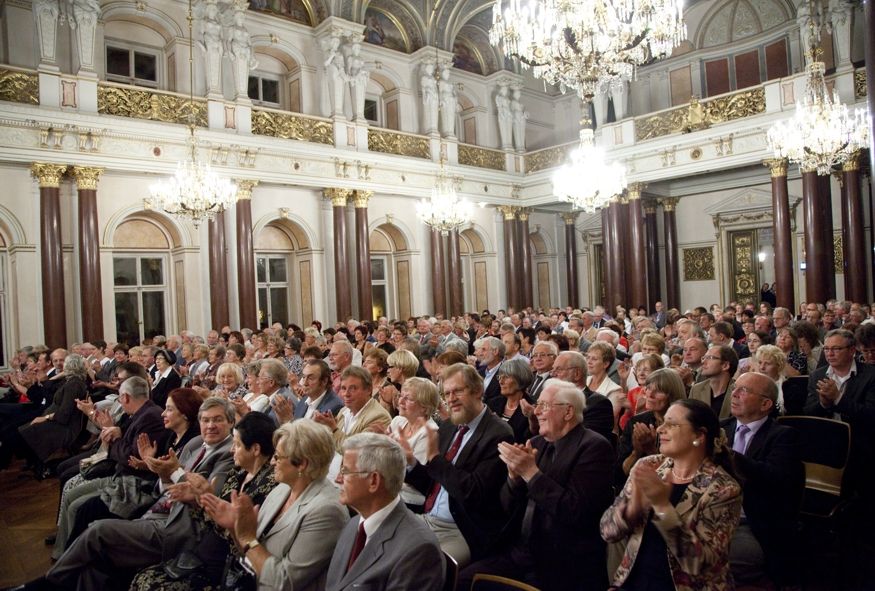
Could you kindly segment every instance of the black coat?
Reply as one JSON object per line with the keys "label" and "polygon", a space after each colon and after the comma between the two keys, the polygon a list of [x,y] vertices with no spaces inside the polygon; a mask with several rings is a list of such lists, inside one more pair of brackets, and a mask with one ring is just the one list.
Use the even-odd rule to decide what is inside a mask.
{"label": "black coat", "polygon": [[34,424],[23,425],[19,430],[22,437],[40,460],[44,461],[57,451],[67,448],[75,441],[84,428],[85,424],[85,416],[77,409],[75,401],[84,399],[88,391],[87,383],[80,377],[71,376],[67,378],[64,383],[55,393],[53,403],[45,410],[44,415],[53,414],[52,420]]}
{"label": "black coat", "polygon": [[163,409],[165,406],[169,393],[177,388],[181,387],[181,377],[174,367],[167,376],[156,383],[151,390],[151,400],[157,405]]}
{"label": "black coat", "polygon": [[601,394],[591,391],[588,387],[584,387],[583,392],[586,399],[586,405],[583,422],[585,427],[598,433],[604,437],[610,442],[614,440],[613,430],[614,428],[614,416],[613,405],[607,397]]}
{"label": "black coat", "polygon": [[[525,443],[532,435],[529,429],[529,419],[523,414],[521,405],[519,405],[506,423],[512,428],[514,435],[514,442],[519,443]],[[486,404],[498,417],[503,419],[503,415],[506,405],[508,399],[500,395],[497,398],[487,399]],[[522,396],[529,404],[534,404],[534,401],[526,395]]]}

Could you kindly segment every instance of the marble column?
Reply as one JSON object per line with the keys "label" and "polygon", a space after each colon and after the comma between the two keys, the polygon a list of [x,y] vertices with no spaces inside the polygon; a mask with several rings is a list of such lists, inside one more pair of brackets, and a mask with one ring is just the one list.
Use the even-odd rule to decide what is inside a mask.
{"label": "marble column", "polygon": [[210,292],[211,316],[211,327],[218,331],[224,326],[230,325],[230,309],[228,297],[228,271],[225,232],[225,212],[220,212],[208,224],[208,238],[209,270],[211,286]]}
{"label": "marble column", "polygon": [[615,305],[613,298],[614,289],[613,280],[614,279],[613,270],[614,265],[613,258],[613,254],[611,246],[614,240],[612,236],[612,230],[609,207],[603,207],[601,210],[602,234],[602,253],[604,261],[602,280],[604,288],[604,301],[597,301],[594,303],[603,305],[607,310],[613,310]]}
{"label": "marble column", "polygon": [[823,261],[824,268],[830,270],[826,284],[827,294],[827,299],[836,298],[835,265],[834,240],[834,223],[832,203],[832,194],[831,175],[826,175],[822,176],[818,175],[817,180],[820,194],[823,237],[823,242],[827,247],[824,252],[825,257]]}
{"label": "marble column", "polygon": [[632,279],[626,283],[629,293],[629,306],[646,306],[648,302],[647,291],[648,287],[647,274],[645,234],[645,226],[641,194],[644,187],[643,183],[631,183],[627,189],[628,208],[629,248],[629,255],[627,259],[627,278]]}
{"label": "marble column", "polygon": [[521,209],[518,213],[518,229],[520,263],[522,278],[521,284],[522,288],[520,308],[533,307],[534,303],[533,294],[532,264],[531,255],[531,245],[529,237],[530,233],[529,226],[529,218],[530,210],[526,209]]}
{"label": "marble column", "polygon": [[355,211],[356,259],[357,281],[359,300],[359,321],[373,320],[372,287],[369,244],[369,233],[367,204],[374,191],[356,190],[353,195],[353,200]]}
{"label": "marble column", "polygon": [[860,303],[867,302],[866,275],[864,270],[867,266],[866,255],[866,240],[864,229],[863,210],[861,196],[860,163],[860,153],[856,152],[842,167],[842,195],[843,229],[845,265],[845,299]]}
{"label": "marble column", "polygon": [[794,269],[792,251],[793,234],[792,236],[787,177],[788,162],[785,158],[764,160],[764,165],[769,167],[771,180],[774,244],[775,291],[778,306],[786,308],[792,312],[796,310],[794,288]]}
{"label": "marble column", "polygon": [[457,227],[449,232],[448,242],[449,276],[450,300],[450,308],[449,312],[451,316],[461,316],[464,312],[464,302],[462,276],[461,256],[459,244],[459,231]]}
{"label": "marble column", "polygon": [[40,193],[40,239],[42,294],[42,307],[44,330],[44,344],[51,349],[67,346],[66,329],[65,289],[62,246],[59,190],[61,177],[68,166],[35,162],[31,167],[31,173],[38,180]]}
{"label": "marble column", "polygon": [[829,298],[826,283],[829,277],[834,280],[833,267],[827,268],[824,262],[826,258],[825,250],[832,250],[832,243],[824,244],[823,237],[822,197],[819,188],[819,181],[815,170],[802,170],[803,209],[805,236],[805,268],[806,302],[823,303]]}
{"label": "marble column", "polygon": [[346,208],[348,199],[353,191],[347,189],[332,188],[324,190],[324,195],[331,200],[333,207],[333,224],[334,238],[333,243],[335,280],[334,285],[336,296],[336,320],[345,323],[352,317],[352,310],[350,293],[351,289],[349,278],[349,262],[346,249],[347,244]]}
{"label": "marble column", "polygon": [[253,188],[258,185],[258,180],[236,179],[237,191],[236,218],[236,237],[238,304],[240,328],[250,328],[254,330],[259,328],[258,305],[256,285],[255,261],[253,239],[251,202]]}
{"label": "marble column", "polygon": [[446,281],[446,264],[444,258],[444,251],[442,246],[443,236],[440,230],[433,228],[431,230],[431,241],[432,265],[431,269],[432,283],[433,305],[432,313],[436,315],[439,314],[447,318]]}
{"label": "marble column", "polygon": [[658,228],[656,216],[657,203],[654,201],[646,201],[644,206],[646,237],[646,259],[648,294],[648,312],[654,311],[656,302],[661,300],[660,277],[660,267],[658,253]]}
{"label": "marble column", "polygon": [[621,219],[622,215],[620,202],[618,198],[609,205],[609,216],[611,241],[609,245],[612,253],[612,268],[611,272],[613,292],[611,298],[612,304],[608,312],[611,316],[615,315],[617,305],[628,306],[626,293],[625,270],[623,239],[621,227]]}
{"label": "marble column", "polygon": [[662,202],[664,213],[665,251],[666,277],[666,308],[680,307],[679,270],[676,217],[675,211],[679,198],[663,198]]}
{"label": "marble column", "polygon": [[[875,172],[875,115],[875,79],[875,1],[869,0],[863,3],[863,24],[865,51],[865,62],[868,111],[870,115],[869,150],[869,170]],[[870,175],[870,183],[875,182]]]}
{"label": "marble column", "polygon": [[620,271],[623,282],[623,298],[622,303],[623,307],[627,308],[633,305],[632,298],[632,285],[637,279],[632,276],[631,272],[630,263],[632,255],[632,251],[630,239],[630,213],[628,196],[625,194],[618,196],[617,225],[617,234],[619,237],[619,245],[622,264]]}
{"label": "marble column", "polygon": [[519,264],[517,253],[516,226],[516,212],[517,208],[510,206],[499,206],[498,210],[502,213],[504,221],[505,270],[506,277],[507,299],[505,303],[505,307],[512,307],[517,309],[519,305],[518,282]]}
{"label": "marble column", "polygon": [[90,342],[105,338],[103,319],[101,270],[100,261],[100,244],[97,202],[97,184],[103,168],[73,166],[72,175],[76,182],[78,191],[79,263],[79,273],[83,339]]}
{"label": "marble column", "polygon": [[565,304],[577,309],[579,297],[579,283],[578,274],[576,233],[575,222],[579,212],[561,213],[565,224],[566,262],[567,292],[567,299]]}

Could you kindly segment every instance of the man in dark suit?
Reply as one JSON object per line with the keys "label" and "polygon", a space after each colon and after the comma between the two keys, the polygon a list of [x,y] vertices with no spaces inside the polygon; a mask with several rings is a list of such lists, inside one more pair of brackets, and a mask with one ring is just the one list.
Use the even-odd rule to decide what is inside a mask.
{"label": "man in dark suit", "polygon": [[[592,391],[586,385],[587,371],[585,358],[581,353],[574,351],[564,351],[558,355],[552,369],[552,376],[561,380],[572,383],[583,392],[585,399],[585,407],[583,417],[583,424],[585,428],[595,431],[611,442],[615,439],[613,434],[614,422],[613,406],[609,399],[603,395]],[[532,433],[537,434],[539,430],[537,417],[533,414],[530,418]]]}
{"label": "man in dark suit", "polygon": [[421,465],[409,452],[406,480],[426,497],[423,518],[438,538],[442,549],[456,560],[460,567],[489,554],[501,539],[506,520],[496,500],[507,473],[498,455],[498,443],[513,441],[513,430],[486,407],[483,401],[483,380],[473,367],[459,363],[445,369],[442,378],[443,391],[450,408],[450,420],[441,425],[439,433],[428,431],[427,463]]}
{"label": "man in dark suit", "polygon": [[[459,589],[466,589],[477,572],[486,572],[523,580],[542,589],[558,591],[607,589],[606,546],[599,533],[599,519],[612,500],[611,473],[615,455],[611,446],[604,437],[584,427],[582,423],[585,403],[581,390],[569,382],[551,379],[545,387],[535,409],[541,433],[524,446],[499,443],[499,456],[507,468],[507,480],[501,491],[501,505],[509,513],[522,515],[520,536],[509,551],[470,565],[460,576]],[[568,566],[573,564],[574,576],[569,576]]]}
{"label": "man in dark suit", "polygon": [[533,400],[537,400],[543,387],[545,382],[550,378],[553,365],[558,355],[559,351],[557,345],[551,341],[538,341],[534,346],[532,350],[531,363],[532,369],[535,374],[535,378],[527,393]]}
{"label": "man in dark suit", "polygon": [[405,470],[405,453],[397,443],[385,436],[372,433],[361,433],[344,440],[342,464],[336,480],[341,487],[340,501],[357,512],[358,516],[350,520],[339,538],[328,571],[326,585],[327,591],[340,591],[350,589],[414,589],[428,591],[438,591],[443,588],[445,573],[444,559],[437,540],[429,528],[406,507],[399,496]]}
{"label": "man in dark suit", "polygon": [[660,301],[655,301],[655,313],[651,317],[651,318],[658,329],[662,329],[666,325],[667,319],[667,315],[664,309],[663,303]]}
{"label": "man in dark suit", "polygon": [[474,343],[475,349],[475,355],[478,361],[478,370],[484,381],[484,400],[487,401],[501,396],[498,380],[498,372],[505,355],[505,347],[503,342],[499,338],[486,336],[481,338]]}
{"label": "man in dark suit", "polygon": [[748,347],[735,341],[733,337],[734,332],[732,327],[728,322],[719,321],[710,327],[708,333],[711,346],[731,346],[739,359],[750,357],[750,352]]}
{"label": "man in dark suit", "polygon": [[329,411],[335,416],[343,406],[343,402],[331,388],[331,371],[327,363],[321,360],[312,360],[304,363],[301,376],[302,392],[302,398],[294,405],[294,419],[305,418],[310,418],[317,413]]}
{"label": "man in dark suit", "polygon": [[778,390],[774,381],[764,374],[749,372],[740,376],[731,395],[731,410],[733,418],[724,421],[723,427],[734,455],[734,462],[744,494],[743,515],[733,537],[730,550],[730,565],[736,581],[740,583],[751,583],[760,579],[765,571],[780,587],[798,583],[795,576],[798,571],[796,559],[800,551],[794,543],[796,519],[804,487],[804,470],[801,459],[799,435],[796,430],[778,423],[770,417],[778,398]]}

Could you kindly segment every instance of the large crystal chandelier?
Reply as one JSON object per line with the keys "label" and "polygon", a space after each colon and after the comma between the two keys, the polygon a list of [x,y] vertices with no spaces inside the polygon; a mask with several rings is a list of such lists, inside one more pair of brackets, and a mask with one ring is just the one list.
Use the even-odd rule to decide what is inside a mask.
{"label": "large crystal chandelier", "polygon": [[857,108],[853,115],[840,100],[837,91],[829,92],[824,81],[825,65],[822,61],[813,61],[807,65],[807,81],[805,94],[798,104],[792,118],[778,122],[771,127],[767,135],[769,146],[777,158],[786,158],[791,162],[799,165],[802,170],[816,170],[818,175],[829,175],[832,168],[846,162],[854,152],[868,147],[869,117],[866,110]]}
{"label": "large crystal chandelier", "polygon": [[188,14],[189,36],[189,70],[190,80],[189,115],[189,136],[188,141],[189,159],[178,163],[176,172],[173,177],[157,182],[150,187],[150,197],[145,200],[145,206],[150,209],[159,208],[172,215],[191,220],[196,228],[202,220],[213,220],[216,214],[233,205],[236,201],[236,186],[229,180],[214,174],[208,162],[200,162],[197,157],[197,141],[195,136],[196,116],[193,93],[194,86],[193,45],[193,21],[192,0],[189,0]]}
{"label": "large crystal chandelier", "polygon": [[[592,213],[609,204],[611,199],[619,195],[625,190],[627,183],[625,167],[618,162],[606,163],[604,151],[594,144],[594,133],[586,118],[581,123],[579,147],[571,153],[569,162],[554,173],[553,180],[553,192],[556,197],[572,204],[575,209],[579,209],[587,213]],[[588,103],[583,106],[588,108]]]}
{"label": "large crystal chandelier", "polygon": [[420,200],[416,206],[416,212],[419,219],[424,223],[440,231],[442,235],[447,235],[453,230],[471,222],[473,218],[473,205],[465,199],[458,196],[453,178],[446,174],[445,167],[445,160],[441,159],[439,172],[432,190],[430,198]]}
{"label": "large crystal chandelier", "polygon": [[632,78],[634,67],[665,56],[685,38],[686,32],[682,16],[684,0],[497,0],[493,10],[493,23],[489,39],[509,56],[518,59],[525,69],[531,68],[535,77],[560,86],[561,90],[572,89],[584,100],[594,96],[598,86],[619,78]]}

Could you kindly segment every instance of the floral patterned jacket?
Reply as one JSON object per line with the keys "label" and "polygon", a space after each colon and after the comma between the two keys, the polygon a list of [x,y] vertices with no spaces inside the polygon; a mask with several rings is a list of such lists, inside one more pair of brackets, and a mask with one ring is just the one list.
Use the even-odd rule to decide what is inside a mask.
{"label": "floral patterned jacket", "polygon": [[[702,590],[719,591],[734,589],[728,559],[730,542],[735,528],[739,521],[742,504],[741,486],[723,469],[707,459],[693,478],[677,505],[660,518],[652,514],[653,523],[663,536],[668,550],[668,559],[676,591]],[[622,491],[602,517],[600,525],[602,537],[609,542],[626,541],[626,551],[612,583],[620,587],[632,570],[643,536],[646,520],[631,524],[625,520],[625,511],[631,496],[632,482],[630,478]],[[661,455],[653,455],[638,460],[654,466],[661,477],[665,477],[673,465],[673,460]]]}

